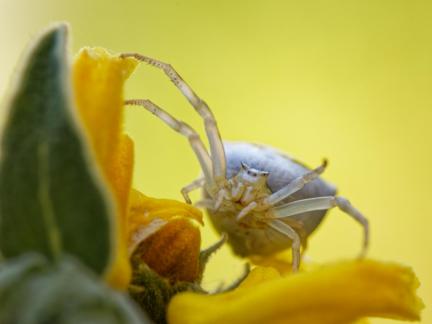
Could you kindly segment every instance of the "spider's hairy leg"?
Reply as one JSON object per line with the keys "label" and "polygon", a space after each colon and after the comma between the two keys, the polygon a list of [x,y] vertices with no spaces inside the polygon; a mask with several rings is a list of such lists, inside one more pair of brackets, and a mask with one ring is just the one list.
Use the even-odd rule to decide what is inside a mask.
{"label": "spider's hairy leg", "polygon": [[206,182],[210,188],[214,187],[214,182],[212,172],[212,167],[210,158],[199,136],[196,131],[187,124],[183,122],[176,119],[168,113],[158,106],[149,100],[145,99],[134,99],[130,100],[126,100],[125,103],[127,105],[135,105],[143,107],[159,118],[174,130],[187,137],[191,146],[197,157],[203,172]]}
{"label": "spider's hairy leg", "polygon": [[293,241],[291,246],[292,252],[292,267],[293,273],[297,271],[299,267],[301,254],[300,252],[301,242],[300,236],[297,233],[292,227],[280,220],[276,219],[269,222],[268,225],[270,227],[281,234],[286,236]]}
{"label": "spider's hairy leg", "polygon": [[284,199],[288,197],[294,193],[300,190],[308,183],[314,180],[320,176],[324,171],[328,163],[327,160],[324,159],[322,164],[318,167],[308,172],[303,175],[296,178],[279,190],[275,192],[263,200],[265,201],[262,203],[268,206],[273,206]]}
{"label": "spider's hairy leg", "polygon": [[258,207],[258,206],[257,202],[253,201],[250,203],[241,210],[236,217],[236,220],[239,221],[240,221],[253,210]]}
{"label": "spider's hairy leg", "polygon": [[354,208],[346,198],[339,196],[328,196],[326,197],[322,197],[299,200],[274,208],[274,213],[277,218],[281,219],[307,212],[318,210],[325,210],[337,207],[353,218],[363,226],[364,238],[362,250],[359,257],[364,257],[368,248],[369,240],[369,226],[368,221],[358,210]]}
{"label": "spider's hairy leg", "polygon": [[223,202],[223,201],[227,196],[227,190],[225,188],[221,188],[218,192],[216,196],[215,201],[213,208],[215,211],[219,209],[221,206]]}
{"label": "spider's hairy leg", "polygon": [[237,201],[240,199],[244,192],[246,188],[246,186],[241,182],[236,182],[234,183],[231,179],[229,180],[232,185],[231,193],[232,201]]}
{"label": "spider's hairy leg", "polygon": [[192,204],[192,202],[189,196],[189,193],[194,190],[200,188],[204,186],[205,182],[205,178],[200,178],[195,180],[186,186],[181,189],[181,192],[187,204]]}
{"label": "spider's hairy leg", "polygon": [[194,206],[198,208],[205,208],[209,210],[214,210],[214,200],[212,199],[202,199],[194,203]]}
{"label": "spider's hairy leg", "polygon": [[209,107],[193,90],[181,77],[171,65],[155,59],[136,53],[124,53],[120,55],[122,58],[131,57],[163,70],[165,73],[186,98],[203,119],[204,121],[206,133],[209,141],[210,147],[211,157],[213,164],[213,169],[214,181],[221,188],[226,181],[226,163],[224,147],[215,118]]}

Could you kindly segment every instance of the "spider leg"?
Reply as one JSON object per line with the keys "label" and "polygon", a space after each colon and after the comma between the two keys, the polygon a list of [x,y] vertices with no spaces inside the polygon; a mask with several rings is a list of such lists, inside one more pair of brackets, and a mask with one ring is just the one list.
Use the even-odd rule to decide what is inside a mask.
{"label": "spider leg", "polygon": [[285,186],[264,199],[263,204],[266,206],[273,206],[284,199],[288,197],[294,193],[300,190],[308,183],[319,177],[319,175],[323,173],[327,165],[327,160],[324,160],[320,166],[315,169],[308,172],[303,175],[296,178],[289,183]]}
{"label": "spider leg", "polygon": [[227,191],[223,186],[218,192],[216,195],[215,202],[213,208],[216,211],[220,208],[223,202],[227,195]]}
{"label": "spider leg", "polygon": [[198,159],[204,175],[206,181],[211,187],[214,183],[212,173],[212,167],[210,158],[199,136],[196,131],[187,124],[174,118],[168,113],[149,100],[143,99],[135,99],[131,100],[126,100],[125,103],[127,105],[134,105],[141,106],[159,118],[174,130],[185,136],[189,141],[190,144]]}
{"label": "spider leg", "polygon": [[136,53],[124,53],[120,55],[122,58],[131,57],[163,70],[165,73],[186,98],[203,119],[204,121],[206,133],[209,141],[211,156],[213,164],[213,173],[216,184],[221,185],[226,179],[226,166],[225,153],[222,140],[219,132],[215,118],[209,107],[192,89],[181,77],[171,65],[155,59]]}
{"label": "spider leg", "polygon": [[253,201],[247,205],[240,211],[236,217],[236,219],[238,222],[240,221],[248,214],[258,206],[257,202]]}
{"label": "spider leg", "polygon": [[364,238],[362,250],[359,257],[364,257],[369,244],[369,226],[368,221],[358,210],[354,208],[346,198],[339,196],[327,196],[329,197],[308,198],[310,199],[299,200],[274,208],[274,214],[277,219],[283,219],[295,215],[311,211],[320,210],[325,210],[337,207],[353,218],[362,225],[364,233]]}
{"label": "spider leg", "polygon": [[270,227],[281,234],[286,236],[292,240],[292,268],[293,272],[297,271],[299,267],[301,254],[300,253],[301,242],[300,237],[297,233],[292,227],[280,220],[276,219],[269,222],[268,225]]}
{"label": "spider leg", "polygon": [[194,206],[198,208],[205,208],[209,210],[214,210],[214,206],[215,204],[213,199],[202,199],[194,203]]}
{"label": "spider leg", "polygon": [[181,192],[185,200],[188,204],[192,204],[192,202],[188,194],[192,191],[199,188],[204,186],[205,182],[205,178],[200,178],[195,180],[186,186],[181,189]]}

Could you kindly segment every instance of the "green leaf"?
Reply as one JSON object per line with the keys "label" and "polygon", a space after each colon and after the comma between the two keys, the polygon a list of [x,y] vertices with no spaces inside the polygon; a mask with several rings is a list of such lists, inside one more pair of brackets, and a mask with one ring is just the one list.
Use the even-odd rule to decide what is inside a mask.
{"label": "green leaf", "polygon": [[113,213],[112,202],[102,181],[90,154],[73,106],[70,70],[67,54],[67,26],[59,25],[44,33],[36,42],[29,52],[21,68],[19,77],[8,101],[2,108],[4,124],[1,130],[0,147],[0,251],[6,259],[30,251],[40,252],[52,260],[58,259],[62,253],[72,254],[98,273],[103,273],[110,261],[112,251],[111,228]]}
{"label": "green leaf", "polygon": [[[42,256],[34,254],[29,254],[24,257],[16,259],[11,262],[6,262],[0,263],[0,314],[4,314],[9,304],[13,303],[11,296],[19,284],[25,281],[34,274],[38,272],[46,266],[46,260]],[[2,316],[0,315],[0,321]]]}
{"label": "green leaf", "polygon": [[84,323],[101,324],[145,324],[150,322],[138,308],[133,301],[125,295],[115,292],[107,287],[87,269],[70,257],[62,258],[57,262],[49,263],[39,255],[31,254],[12,259],[0,266],[0,324],[80,324]]}

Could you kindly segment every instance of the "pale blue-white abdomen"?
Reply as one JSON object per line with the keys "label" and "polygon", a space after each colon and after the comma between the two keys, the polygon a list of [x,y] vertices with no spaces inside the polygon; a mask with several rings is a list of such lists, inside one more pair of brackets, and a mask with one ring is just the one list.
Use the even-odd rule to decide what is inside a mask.
{"label": "pale blue-white abdomen", "polygon": [[[311,170],[301,163],[274,149],[268,146],[239,142],[224,142],[227,164],[227,177],[228,179],[236,175],[240,169],[241,162],[245,163],[252,168],[270,172],[268,179],[267,184],[271,192],[276,192],[297,177]],[[211,219],[214,225],[219,232],[228,232],[230,243],[237,254],[243,255],[260,254],[265,255],[286,248],[290,247],[290,240],[274,231],[253,230],[246,233],[242,228],[238,226],[233,218],[224,216],[219,212],[208,211]],[[326,196],[334,196],[337,188],[321,179],[317,179],[307,184],[303,189],[277,204],[280,205],[285,204],[293,201],[310,198]],[[302,222],[307,235],[311,234],[320,223],[325,215],[327,211],[315,211],[301,214],[290,217]]]}

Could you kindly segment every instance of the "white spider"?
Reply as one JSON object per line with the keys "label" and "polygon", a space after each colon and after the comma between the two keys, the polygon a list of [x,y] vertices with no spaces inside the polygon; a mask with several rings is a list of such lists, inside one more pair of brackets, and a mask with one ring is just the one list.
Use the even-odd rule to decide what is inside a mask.
{"label": "white spider", "polygon": [[203,119],[210,149],[210,156],[195,130],[185,123],[176,119],[148,99],[126,100],[126,105],[140,105],[158,117],[169,126],[187,138],[201,166],[203,177],[181,189],[186,202],[191,203],[188,192],[203,187],[204,199],[201,203],[205,206],[214,225],[219,232],[228,234],[228,240],[235,253],[242,256],[260,255],[264,256],[291,247],[293,256],[292,268],[294,272],[299,268],[301,243],[306,244],[307,238],[320,223],[329,208],[338,207],[362,225],[364,230],[364,241],[360,257],[364,255],[368,247],[369,233],[367,219],[344,198],[336,195],[336,188],[319,178],[326,166],[326,161],[320,166],[313,170],[269,147],[243,143],[223,143],[214,116],[205,102],[201,99],[169,64],[135,53],[124,53],[121,58],[131,57],[163,70]]}

